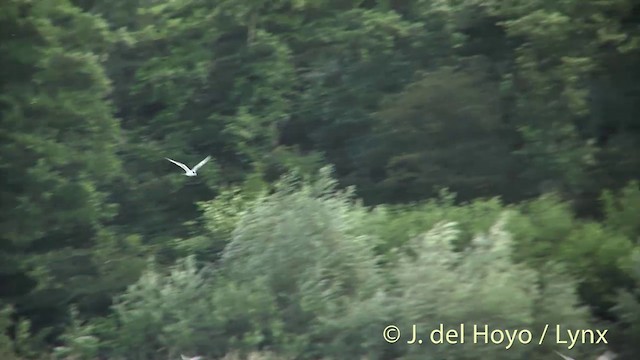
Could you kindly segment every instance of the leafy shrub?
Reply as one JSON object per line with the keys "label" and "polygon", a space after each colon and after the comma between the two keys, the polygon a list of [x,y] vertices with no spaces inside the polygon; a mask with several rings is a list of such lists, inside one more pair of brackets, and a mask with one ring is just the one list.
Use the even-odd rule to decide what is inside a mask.
{"label": "leafy shrub", "polygon": [[336,183],[330,176],[330,168],[324,168],[317,179],[304,184],[292,176],[287,176],[278,185],[274,194],[260,197],[240,219],[222,258],[224,269],[231,280],[241,283],[259,282],[265,286],[265,296],[271,296],[276,302],[283,333],[272,345],[282,353],[299,358],[357,356],[376,351],[381,345],[378,335],[386,314],[384,286],[373,251],[373,238],[362,231],[367,211],[353,200],[351,191],[336,191]]}
{"label": "leafy shrub", "polygon": [[[553,345],[528,344],[505,349],[506,344],[499,346],[474,344],[471,336],[474,325],[500,329],[526,329],[539,336],[545,324],[559,324],[566,328],[581,329],[589,325],[589,315],[585,308],[580,307],[573,282],[561,274],[561,268],[532,269],[524,264],[515,262],[512,255],[513,241],[510,234],[505,230],[509,213],[504,213],[488,233],[475,236],[469,247],[462,251],[457,251],[453,245],[461,234],[456,223],[442,222],[426,233],[416,237],[409,243],[412,254],[403,256],[394,271],[398,280],[398,289],[396,303],[403,324],[414,324],[423,329],[435,329],[438,324],[444,324],[446,330],[466,323],[467,345],[409,347],[408,359],[441,358],[455,359],[486,358],[496,359],[549,358]],[[554,336],[552,327],[548,336]]]}
{"label": "leafy shrub", "polygon": [[619,342],[623,345],[620,354],[620,360],[626,360],[637,359],[640,354],[640,258],[640,250],[636,249],[633,255],[633,261],[629,269],[635,281],[633,290],[624,290],[620,291],[617,298],[617,302],[614,308],[614,312],[619,316],[619,322],[616,327]]}

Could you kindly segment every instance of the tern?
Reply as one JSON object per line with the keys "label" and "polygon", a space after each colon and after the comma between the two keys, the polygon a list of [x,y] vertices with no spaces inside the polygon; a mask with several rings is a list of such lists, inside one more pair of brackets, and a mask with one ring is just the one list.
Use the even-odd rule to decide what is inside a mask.
{"label": "tern", "polygon": [[187,166],[184,164],[168,158],[164,158],[167,160],[177,165],[182,168],[185,172],[185,175],[190,177],[197,176],[197,170],[201,167],[207,162],[211,159],[211,156],[207,156],[206,158],[196,165],[191,169]]}

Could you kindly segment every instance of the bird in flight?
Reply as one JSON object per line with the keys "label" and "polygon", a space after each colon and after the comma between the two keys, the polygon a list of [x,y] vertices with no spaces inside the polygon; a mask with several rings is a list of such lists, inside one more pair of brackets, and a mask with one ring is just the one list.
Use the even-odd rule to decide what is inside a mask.
{"label": "bird in flight", "polygon": [[173,160],[168,158],[164,158],[167,160],[175,164],[180,167],[185,171],[185,175],[190,177],[197,176],[197,170],[201,167],[207,162],[211,159],[211,156],[207,156],[206,158],[196,165],[191,169],[189,167],[182,163]]}

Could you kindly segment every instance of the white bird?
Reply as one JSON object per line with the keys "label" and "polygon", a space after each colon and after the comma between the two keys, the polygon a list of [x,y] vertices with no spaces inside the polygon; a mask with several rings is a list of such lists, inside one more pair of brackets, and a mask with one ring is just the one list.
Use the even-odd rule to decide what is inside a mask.
{"label": "white bird", "polygon": [[197,170],[201,167],[207,162],[211,159],[211,156],[207,156],[206,158],[196,165],[191,169],[189,167],[182,163],[173,160],[168,158],[164,158],[167,160],[177,165],[182,168],[185,172],[185,175],[190,177],[197,176]]}
{"label": "white bird", "polygon": [[182,360],[201,360],[202,358],[201,356],[189,357],[185,356],[181,354],[181,356]]}

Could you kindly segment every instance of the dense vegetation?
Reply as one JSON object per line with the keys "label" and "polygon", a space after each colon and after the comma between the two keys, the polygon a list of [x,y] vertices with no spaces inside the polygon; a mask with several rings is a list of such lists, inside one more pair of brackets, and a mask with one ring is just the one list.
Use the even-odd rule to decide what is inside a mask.
{"label": "dense vegetation", "polygon": [[[392,345],[383,341],[382,330],[390,324],[425,327],[483,324],[502,329],[528,329],[538,335],[546,323],[573,329],[608,329],[608,346],[623,359],[640,359],[640,25],[640,5],[634,0],[216,0],[1,0],[0,17],[0,359],[178,359],[181,354],[233,360],[249,354],[251,359],[553,359],[557,350],[584,360],[603,352],[603,344],[583,344],[570,349],[553,341],[504,349],[504,345],[411,346],[402,341]],[[193,165],[208,155],[214,158],[193,177],[185,177],[165,156]]]}

